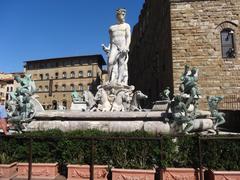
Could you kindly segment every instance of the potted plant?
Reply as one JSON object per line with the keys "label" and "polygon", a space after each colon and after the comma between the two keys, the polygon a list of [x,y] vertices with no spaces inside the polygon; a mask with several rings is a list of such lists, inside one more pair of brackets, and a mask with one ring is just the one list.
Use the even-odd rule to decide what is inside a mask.
{"label": "potted plant", "polygon": [[[58,172],[58,163],[32,163],[32,178],[45,179],[47,178],[49,180],[54,179],[59,175]],[[18,167],[17,178],[27,178],[28,176],[28,163],[18,163],[17,165]]]}
{"label": "potted plant", "polygon": [[[89,156],[91,152],[89,150],[89,141],[83,141],[85,140],[80,141],[61,141],[58,148],[61,149],[61,158],[60,160],[63,165],[67,164],[67,179],[70,180],[89,180],[90,178],[90,166],[86,164],[88,164],[90,160],[90,156]],[[94,179],[99,180],[107,180],[108,173],[107,168],[107,166],[103,165],[94,165]],[[69,148],[63,148],[67,146]],[[74,137],[74,131],[73,133],[72,131],[73,135]]]}
{"label": "potted plant", "polygon": [[[86,180],[90,179],[90,167],[89,165],[85,165],[69,164],[68,166],[67,164],[68,172],[68,179],[66,180]],[[99,180],[107,180],[108,173],[107,169],[108,167],[104,165],[94,165],[94,179]]]}
{"label": "potted plant", "polygon": [[200,171],[192,168],[164,168],[166,169],[161,169],[161,174],[160,172],[161,179],[166,179],[170,180],[181,179],[198,180],[200,177]]}
{"label": "potted plant", "polygon": [[[58,163],[56,163],[58,153],[55,148],[57,144],[55,141],[51,142],[40,140],[34,140],[32,143],[32,163],[31,176],[34,180],[34,178],[41,179],[54,179],[59,175],[58,170]],[[28,146],[24,145],[21,144],[20,141],[16,141],[17,146],[16,144],[17,149],[13,151],[17,154],[14,156],[18,159],[18,163],[17,165],[18,167],[17,178],[21,179],[25,179],[28,178],[29,167],[29,163],[25,161],[29,158],[29,155]],[[38,135],[42,133],[43,132],[34,132],[36,133],[31,133],[31,136]],[[45,137],[45,134],[41,135]],[[28,135],[27,132],[26,135]]]}
{"label": "potted plant", "polygon": [[[67,167],[68,171],[67,180],[83,180],[90,179],[90,166],[85,164],[84,163],[84,154],[82,150],[80,148],[79,151],[72,154],[66,153],[65,154],[66,157],[64,158],[67,158],[69,163],[68,163]],[[107,169],[108,167],[104,165],[94,165],[94,179],[99,180],[107,180],[108,173]]]}
{"label": "potted plant", "polygon": [[1,153],[0,156],[0,179],[3,180],[8,180],[14,178],[17,174],[17,163],[9,156],[5,153]]}
{"label": "potted plant", "polygon": [[117,141],[113,142],[111,146],[112,148],[112,155],[111,166],[115,168],[110,169],[112,174],[112,179],[116,179],[120,180],[131,179],[152,180],[154,180],[156,171],[153,167],[156,162],[156,160],[152,155],[159,152],[159,149],[154,147],[155,143],[159,143],[157,142],[152,142],[148,141],[146,142],[138,141],[130,142],[132,141],[127,141],[121,140],[123,141]]}
{"label": "potted plant", "polygon": [[150,170],[138,169],[126,169],[114,168],[110,171],[112,171],[112,179],[124,180],[127,179],[133,179],[150,180],[154,180],[155,178],[155,171],[154,169]]}
{"label": "potted plant", "polygon": [[218,171],[210,170],[206,172],[206,175],[207,179],[212,180],[228,179],[230,180],[231,179],[240,180],[240,171]]}

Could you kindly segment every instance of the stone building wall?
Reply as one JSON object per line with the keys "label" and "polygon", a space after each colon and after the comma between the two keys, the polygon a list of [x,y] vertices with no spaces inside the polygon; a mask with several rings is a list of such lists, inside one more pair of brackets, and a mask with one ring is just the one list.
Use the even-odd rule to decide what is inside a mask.
{"label": "stone building wall", "polygon": [[[240,93],[240,61],[239,52],[240,43],[239,39],[240,31],[239,25],[240,15],[240,1],[236,0],[219,0],[209,1],[211,0],[193,1],[173,0],[171,4],[172,50],[173,62],[174,91],[178,93],[179,79],[185,64],[199,68],[199,86],[203,96],[201,105],[206,108],[206,95],[224,95],[227,99],[227,96]],[[221,38],[220,33],[224,28],[230,28],[234,30],[236,58],[222,58]]]}
{"label": "stone building wall", "polygon": [[151,102],[157,100],[160,92],[167,86],[173,87],[171,48],[171,39],[170,16],[170,5],[168,1],[164,0],[149,0],[151,1],[146,1],[139,17],[139,21],[133,29],[131,46],[130,47],[129,70],[129,84],[132,84],[136,86],[136,89],[139,89],[149,96],[148,101]]}
{"label": "stone building wall", "polygon": [[[239,57],[240,43],[239,39],[240,31],[239,27],[240,13],[240,0],[146,0],[140,15],[139,20],[133,30],[132,40],[129,63],[130,82],[150,96],[152,100],[158,99],[158,93],[168,85],[175,94],[179,92],[180,76],[184,69],[185,64],[199,68],[199,85],[202,96],[200,103],[201,108],[207,109],[206,96],[213,95],[223,95],[227,98],[233,95],[239,94],[240,90],[240,55]],[[220,33],[224,28],[230,28],[234,31],[236,58],[222,58],[221,38]]]}

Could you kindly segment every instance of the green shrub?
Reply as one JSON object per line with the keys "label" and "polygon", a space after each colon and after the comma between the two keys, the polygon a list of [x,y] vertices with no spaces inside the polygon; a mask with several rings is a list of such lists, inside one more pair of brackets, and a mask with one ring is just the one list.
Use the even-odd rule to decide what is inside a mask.
{"label": "green shrub", "polygon": [[202,144],[203,144],[202,150],[203,152],[203,165],[208,168],[210,169],[225,170],[240,170],[240,140],[204,140]]}
{"label": "green shrub", "polygon": [[[19,139],[23,137],[30,138],[30,137],[34,138],[32,145],[32,154],[33,162],[59,162],[62,167],[69,163],[76,164],[90,164],[92,148],[91,147],[92,141],[86,137],[94,139],[94,164],[105,164],[116,167],[123,168],[151,169],[153,166],[166,167],[192,167],[196,168],[199,166],[198,139],[196,136],[186,136],[175,138],[168,136],[164,136],[162,139],[162,150],[160,140],[149,140],[145,141],[137,140],[115,139],[104,139],[104,137],[108,138],[115,137],[156,137],[156,136],[142,131],[138,131],[129,133],[108,133],[95,130],[64,132],[64,133],[58,130],[52,130],[50,131],[26,133],[18,135],[13,140],[12,138],[6,139],[0,141],[0,153],[5,153],[7,157],[11,157],[12,161],[27,162],[29,153],[29,139]],[[214,169],[229,170],[240,170],[240,140],[202,140],[202,158],[203,166]],[[103,137],[99,140],[97,140],[93,137]],[[81,137],[84,138],[80,140],[75,137]],[[34,137],[42,137],[37,139]],[[43,138],[50,138],[47,140]]]}
{"label": "green shrub", "polygon": [[1,154],[0,152],[0,164],[9,164],[14,162],[13,158],[5,153],[6,152],[2,152]]}

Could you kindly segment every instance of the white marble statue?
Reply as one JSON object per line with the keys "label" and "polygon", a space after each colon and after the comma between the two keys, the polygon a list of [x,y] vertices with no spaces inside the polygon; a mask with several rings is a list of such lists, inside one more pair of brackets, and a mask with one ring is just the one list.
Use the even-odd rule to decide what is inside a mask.
{"label": "white marble statue", "polygon": [[117,24],[110,26],[109,31],[110,39],[110,43],[108,47],[107,47],[103,44],[102,46],[104,51],[107,53],[108,57],[108,69],[109,81],[111,84],[115,84],[126,85],[128,84],[128,66],[127,68],[128,58],[129,47],[131,40],[131,34],[130,25],[125,22],[126,10],[126,9],[121,8],[116,10],[116,12]]}
{"label": "white marble statue", "polygon": [[102,88],[100,87],[98,90],[98,91],[95,96],[95,98],[94,98],[96,102],[100,102],[98,104],[98,110],[102,111],[103,112],[107,112],[111,110],[111,105],[109,101],[107,92]]}

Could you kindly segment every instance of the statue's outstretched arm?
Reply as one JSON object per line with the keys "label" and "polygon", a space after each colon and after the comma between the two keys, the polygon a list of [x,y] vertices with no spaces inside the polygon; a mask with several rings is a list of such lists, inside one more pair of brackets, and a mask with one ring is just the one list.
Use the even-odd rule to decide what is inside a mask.
{"label": "statue's outstretched arm", "polygon": [[108,47],[107,48],[104,44],[100,45],[102,46],[104,52],[108,55],[110,51],[110,43]]}

